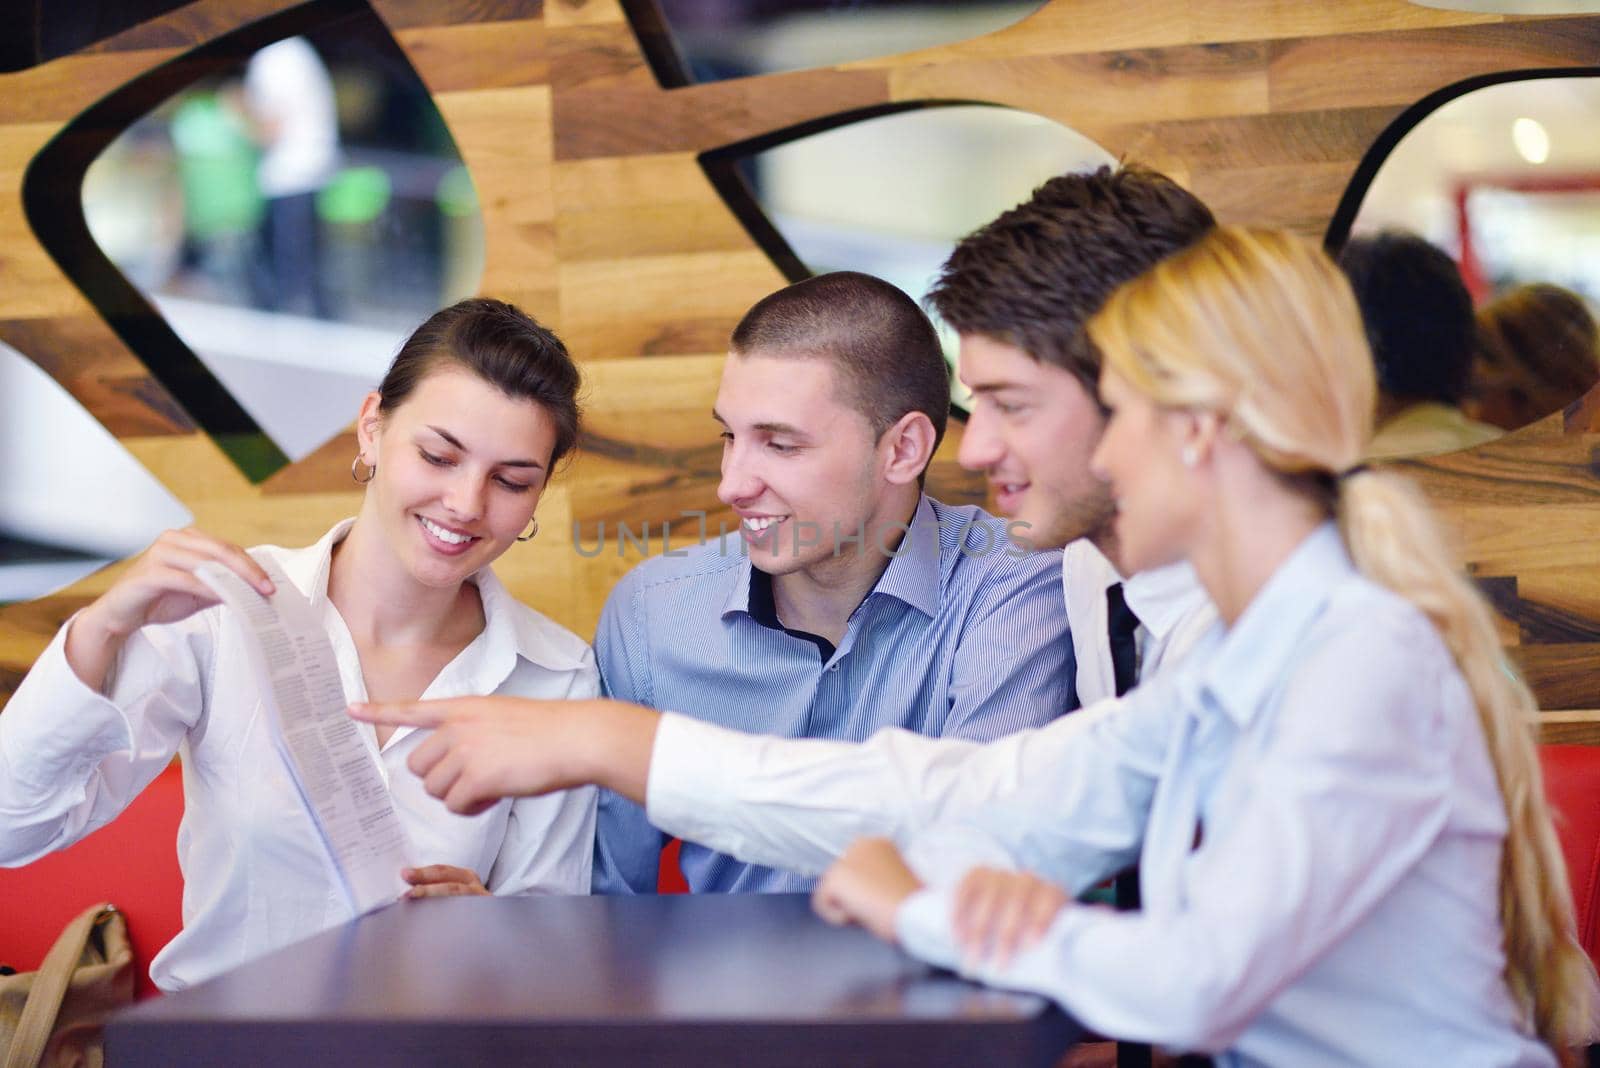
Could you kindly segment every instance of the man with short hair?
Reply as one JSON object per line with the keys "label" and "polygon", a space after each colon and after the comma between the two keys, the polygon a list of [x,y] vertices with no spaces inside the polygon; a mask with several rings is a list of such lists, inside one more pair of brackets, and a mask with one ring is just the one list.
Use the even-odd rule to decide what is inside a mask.
{"label": "man with short hair", "polygon": [[[760,734],[858,741],[889,725],[928,735],[984,741],[1046,722],[1074,707],[1072,647],[1050,561],[1014,549],[997,520],[974,507],[947,507],[920,492],[925,470],[944,433],[949,404],[949,375],[934,328],[912,300],[888,282],[842,271],[788,286],[755,304],[735,330],[713,412],[725,441],[719,497],[741,519],[738,531],[684,552],[648,559],[623,578],[607,600],[595,644],[606,692],[613,697]],[[606,794],[598,821],[594,886],[600,892],[654,892],[663,836],[634,802]],[[679,860],[686,880],[695,891],[798,891],[811,887],[811,877],[750,864],[686,841]]]}

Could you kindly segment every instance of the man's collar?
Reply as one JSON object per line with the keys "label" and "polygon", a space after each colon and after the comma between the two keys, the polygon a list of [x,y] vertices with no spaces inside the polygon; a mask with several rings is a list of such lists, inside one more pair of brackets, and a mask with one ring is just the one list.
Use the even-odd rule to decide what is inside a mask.
{"label": "man's collar", "polygon": [[715,542],[719,556],[727,556],[738,552],[742,557],[740,563],[726,572],[732,579],[720,613],[722,619],[736,612],[751,613],[752,575],[754,568],[740,532],[720,535]]}
{"label": "man's collar", "polygon": [[751,567],[746,569],[746,580],[748,584],[747,611],[754,620],[764,626],[775,629],[782,629],[782,624],[777,614],[772,576],[764,571]]}
{"label": "man's collar", "polygon": [[1122,582],[1124,599],[1139,621],[1155,639],[1162,640],[1206,599],[1207,595],[1192,567],[1186,560],[1137,573],[1129,578],[1123,578],[1111,561],[1092,543],[1084,539],[1081,551],[1095,556],[1104,562],[1105,587]]}
{"label": "man's collar", "polygon": [[[937,617],[941,582],[940,527],[934,504],[926,495],[922,495],[889,564],[867,595],[882,594],[894,597],[933,619]],[[724,618],[732,612],[744,612],[756,617],[759,596],[752,582],[753,565],[747,555],[739,568],[723,603],[721,614]],[[870,550],[877,544],[869,533],[866,548]],[[722,551],[727,551],[728,546],[725,538],[721,546]]]}
{"label": "man's collar", "polygon": [[1139,573],[1124,581],[1124,595],[1128,605],[1154,637],[1162,640],[1208,598],[1192,566],[1186,560]]}
{"label": "man's collar", "polygon": [[887,568],[872,591],[895,597],[932,619],[937,618],[942,573],[940,527],[934,504],[926,495],[921,495],[907,530]]}

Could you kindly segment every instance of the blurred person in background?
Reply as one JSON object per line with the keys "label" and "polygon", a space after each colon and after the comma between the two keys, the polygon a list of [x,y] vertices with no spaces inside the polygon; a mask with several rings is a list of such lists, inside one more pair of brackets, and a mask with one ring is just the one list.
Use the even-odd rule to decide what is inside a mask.
{"label": "blurred person in background", "polygon": [[244,100],[263,147],[256,180],[266,204],[261,243],[266,269],[263,306],[273,310],[330,317],[320,280],[315,195],[332,175],[339,160],[339,133],[334,91],[328,69],[314,47],[303,37],[292,37],[262,48],[249,59],[244,81]]}
{"label": "blurred person in background", "polygon": [[1508,431],[1518,429],[1560,410],[1588,392],[1600,378],[1600,329],[1581,295],[1549,283],[1536,283],[1516,287],[1479,310],[1480,350],[1474,365],[1470,394],[1463,406],[1473,417]]}
{"label": "blurred person in background", "polygon": [[1451,257],[1415,234],[1387,230],[1377,235],[1351,238],[1337,258],[1349,280],[1359,304],[1376,371],[1379,390],[1371,459],[1423,456],[1466,448],[1498,436],[1501,429],[1469,418],[1460,407],[1467,390],[1475,346],[1476,327],[1471,298]]}
{"label": "blurred person in background", "polygon": [[180,295],[247,306],[258,301],[262,282],[259,266],[259,234],[266,213],[257,181],[258,149],[240,105],[240,92],[235,82],[211,91],[192,92],[173,112],[170,129],[176,171],[182,198],[183,239],[182,264],[187,270],[172,288]]}

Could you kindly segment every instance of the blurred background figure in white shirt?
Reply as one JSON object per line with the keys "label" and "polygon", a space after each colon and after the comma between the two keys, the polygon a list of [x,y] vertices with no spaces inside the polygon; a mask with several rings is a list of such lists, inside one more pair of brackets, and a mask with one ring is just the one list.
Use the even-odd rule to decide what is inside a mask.
{"label": "blurred background figure in white shirt", "polygon": [[328,317],[329,309],[322,285],[317,246],[316,194],[336,170],[339,158],[338,122],[334,89],[326,64],[306,38],[293,36],[258,50],[247,63],[243,97],[263,148],[257,171],[257,183],[266,205],[261,244],[266,266],[263,305],[274,310]]}

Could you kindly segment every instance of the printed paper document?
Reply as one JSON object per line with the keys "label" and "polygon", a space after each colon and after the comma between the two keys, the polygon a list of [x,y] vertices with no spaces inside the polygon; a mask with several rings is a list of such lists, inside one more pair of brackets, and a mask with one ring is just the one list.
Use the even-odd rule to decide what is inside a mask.
{"label": "printed paper document", "polygon": [[258,559],[276,587],[269,599],[222,565],[204,564],[194,573],[217,593],[244,631],[247,649],[279,750],[284,754],[302,798],[322,836],[354,910],[360,914],[395,901],[409,888],[399,873],[408,863],[408,843],[379,767],[356,722],[349,718],[334,651],[313,607],[273,561]]}

